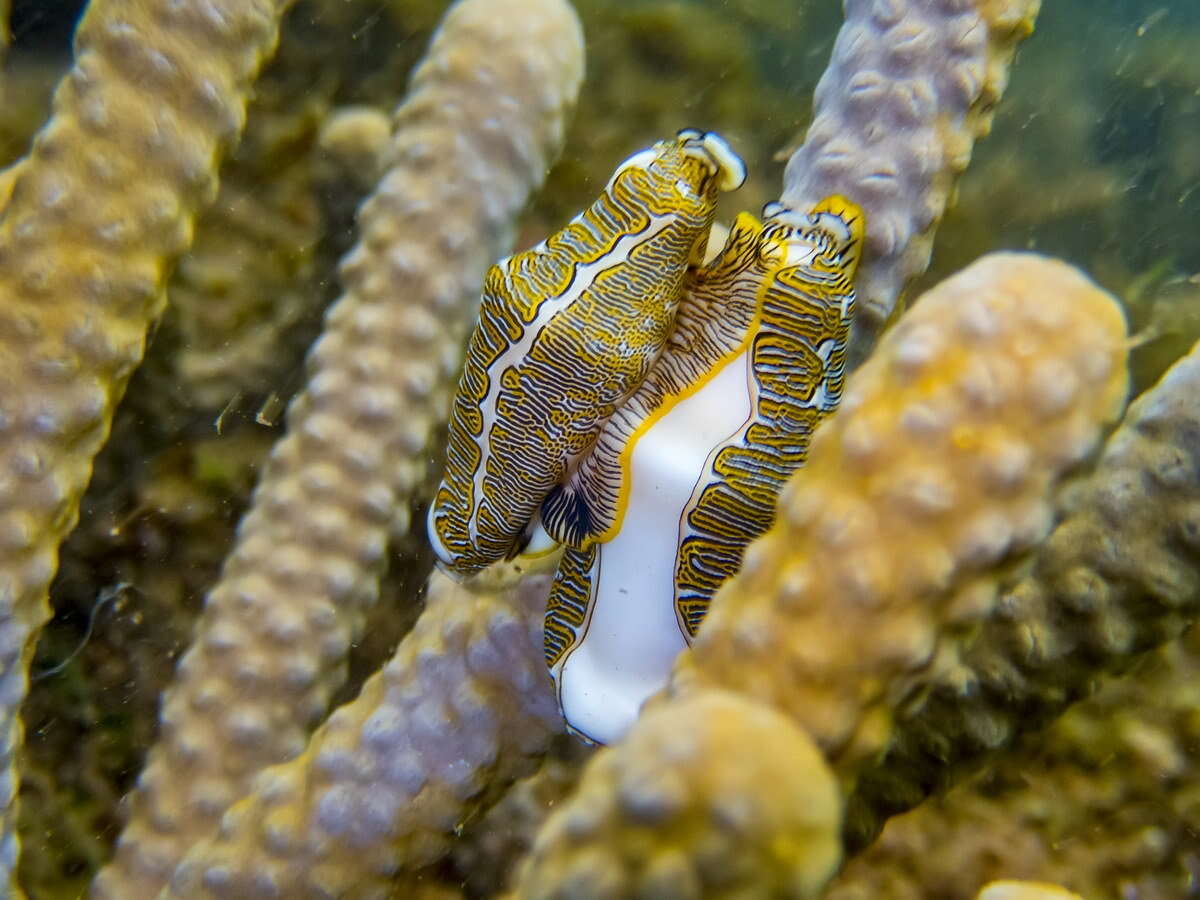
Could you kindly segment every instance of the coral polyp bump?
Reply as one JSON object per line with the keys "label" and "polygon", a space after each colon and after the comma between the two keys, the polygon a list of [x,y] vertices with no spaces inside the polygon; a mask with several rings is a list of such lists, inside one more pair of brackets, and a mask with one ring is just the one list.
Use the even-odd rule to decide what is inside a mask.
{"label": "coral polyp bump", "polygon": [[688,267],[701,262],[719,191],[738,187],[746,176],[741,161],[718,135],[689,130],[635,154],[619,166],[599,198],[564,228],[531,249],[499,262],[486,276],[478,326],[472,335],[450,418],[446,470],[430,511],[429,537],[442,564],[451,572],[466,576],[518,551],[543,499],[591,447],[607,419],[644,378],[668,340]]}

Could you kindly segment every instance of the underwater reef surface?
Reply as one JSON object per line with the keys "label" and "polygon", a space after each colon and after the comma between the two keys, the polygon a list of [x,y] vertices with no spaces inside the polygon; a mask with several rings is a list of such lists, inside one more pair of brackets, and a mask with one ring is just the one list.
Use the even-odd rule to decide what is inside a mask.
{"label": "underwater reef surface", "polygon": [[[1060,526],[1038,555],[1009,554],[980,571],[991,592],[942,594],[935,662],[906,681],[889,673],[880,708],[847,740],[843,717],[802,704],[798,717],[760,698],[749,712],[724,693],[688,701],[747,730],[689,732],[685,704],[654,713],[697,750],[695,792],[672,806],[667,785],[643,759],[673,750],[635,733],[627,769],[620,749],[580,752],[560,729],[540,666],[537,582],[500,572],[492,589],[470,593],[434,577],[420,522],[441,462],[440,430],[484,268],[510,248],[528,246],[585,206],[628,153],[689,125],[720,131],[746,159],[752,176],[718,216],[783,196],[810,198],[803,179],[842,178],[804,158],[815,87],[827,70],[833,96],[862,62],[848,55],[828,65],[842,17],[836,3],[509,1],[509,16],[485,8],[429,46],[448,4],[410,0],[227,4],[93,1],[71,50],[80,4],[20,2],[5,10],[10,25],[1,103],[4,416],[0,573],[9,599],[22,597],[17,628],[6,617],[4,695],[12,716],[30,666],[2,865],[14,865],[12,808],[20,811],[17,879],[29,896],[150,896],[178,871],[174,895],[722,896],[728,878],[772,896],[818,896],[838,857],[869,843],[882,817],[950,788],[895,820],[834,879],[831,896],[971,897],[990,879],[1057,881],[1086,897],[1189,897],[1197,873],[1196,804],[1190,798],[1196,708],[1189,688],[1196,613],[1194,376],[1185,364],[1170,386],[1135,409],[1102,463],[1057,496]],[[1129,367],[1134,396],[1147,391],[1200,338],[1200,12],[1183,3],[1048,2],[1021,48],[1001,102],[1009,37],[1034,5],[913,0],[849,4],[847,15],[925,22],[947,10],[984,16],[997,47],[964,81],[971,138],[939,134],[930,182],[900,202],[917,226],[892,228],[896,264],[867,271],[863,358],[901,288],[912,299],[987,252],[1034,249],[1076,264],[1123,303],[1132,337]],[[767,753],[744,772],[707,761],[775,733],[779,758],[805,760],[784,780]],[[732,654],[721,689],[753,694],[761,675],[715,628],[704,652]],[[213,825],[263,765],[292,758],[229,818],[220,840]],[[763,801],[805,789],[825,798],[798,823]],[[169,712],[158,724],[162,692],[173,682],[206,731]],[[838,119],[830,136],[861,150],[871,117]],[[928,30],[918,29],[893,62],[916,72]],[[760,550],[760,584],[778,585],[788,563]],[[903,140],[870,163],[915,172]],[[335,714],[309,745],[308,736],[330,709],[360,694],[360,713]],[[882,627],[865,618],[855,634],[886,650]],[[556,834],[582,849],[555,872]],[[616,820],[548,812],[581,807],[615,810]],[[574,807],[582,757],[597,757]],[[662,842],[652,853],[636,827],[657,829]],[[350,739],[374,734],[374,762]]]}

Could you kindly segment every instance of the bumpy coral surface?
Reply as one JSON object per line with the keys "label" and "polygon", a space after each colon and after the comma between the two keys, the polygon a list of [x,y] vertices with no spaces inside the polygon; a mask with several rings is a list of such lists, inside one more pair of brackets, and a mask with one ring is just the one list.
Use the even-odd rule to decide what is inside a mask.
{"label": "bumpy coral surface", "polygon": [[976,900],[1083,900],[1077,894],[1055,885],[1045,883],[1004,880],[993,882],[985,886],[979,893]]}
{"label": "bumpy coral surface", "polygon": [[500,16],[493,1],[460,2],[447,17],[395,118],[390,169],[360,215],[361,241],[341,268],[347,294],[331,309],[325,333],[311,351],[309,385],[288,410],[287,436],[276,446],[221,579],[208,597],[195,641],[164,701],[161,743],[151,754],[132,799],[131,816],[113,865],[98,879],[96,896],[148,895],[161,886],[187,848],[210,830],[259,768],[296,756],[344,677],[345,656],[377,591],[389,535],[407,531],[409,496],[421,482],[432,428],[445,412],[445,385],[456,371],[461,336],[472,313],[483,270],[508,242],[514,215],[545,170],[562,137],[564,116],[581,78],[581,38],[575,14],[560,0],[512,0]]}
{"label": "bumpy coral surface", "polygon": [[[707,734],[706,715],[679,715],[665,728],[660,717],[673,709],[694,709],[713,692],[735,691],[745,706],[767,705],[801,726],[832,763],[844,794],[891,742],[894,713],[919,693],[940,645],[950,635],[978,624],[992,610],[997,588],[988,568],[1036,544],[1050,529],[1049,491],[1058,476],[1088,455],[1102,423],[1116,414],[1125,398],[1124,323],[1119,307],[1074,268],[1029,254],[993,254],[926,294],[849,382],[842,406],[814,436],[809,462],[785,487],[775,526],[749,549],[741,572],[719,592],[691,650],[681,654],[667,691],[622,744],[596,758],[564,812],[551,818],[540,834],[519,890],[566,897],[585,884],[594,897],[625,897],[656,858],[678,858],[685,870],[727,872],[739,891],[751,885],[770,896],[804,897],[824,881],[804,882],[766,863],[743,870],[741,862],[792,844],[787,820],[775,820],[756,804],[802,808],[812,802],[801,784],[789,800],[782,783],[768,779],[743,783],[741,803],[756,812],[722,830],[700,828],[648,846],[636,816],[637,798],[666,793],[670,815],[704,823],[723,818],[720,803],[703,789],[707,772],[682,768],[665,745],[627,753],[667,733],[683,747]],[[750,728],[735,741],[744,747],[761,747]],[[722,724],[736,734],[743,722],[730,710]],[[570,827],[572,809],[584,824]]]}
{"label": "bumpy coral surface", "polygon": [[806,209],[826,195],[839,194],[852,198],[868,216],[867,245],[858,276],[860,342],[868,340],[889,316],[905,284],[927,268],[937,225],[949,200],[956,179],[969,162],[974,140],[988,132],[996,104],[1008,81],[1008,64],[1018,44],[1031,33],[1041,0],[1002,0],[980,3],[850,0],[845,5],[846,21],[837,38],[829,65],[816,89],[814,118],[803,145],[788,161],[782,200],[794,209]]}
{"label": "bumpy coral surface", "polygon": [[[39,651],[36,707],[27,707],[37,759],[23,773],[26,880],[37,897],[74,896],[110,848],[115,797],[130,785],[153,727],[153,706],[242,507],[257,457],[243,448],[268,445],[269,429],[213,429],[213,411],[193,416],[178,376],[182,348],[168,320],[130,391],[105,469],[95,477],[66,576],[55,587],[56,629]],[[1196,38],[1197,10],[1186,2],[1060,0],[1040,14],[1036,38],[1024,45],[1010,93],[941,231],[930,284],[994,247],[1033,247],[1071,259],[1126,300],[1139,342],[1134,351],[1137,389],[1149,385],[1198,334],[1192,304],[1197,266]],[[1177,632],[1194,613],[1194,546],[1189,535],[1194,431],[1185,381],[1180,393],[1114,439],[1123,450],[1088,488],[1070,491],[1069,542],[1047,549],[1077,580],[1046,567],[1046,586],[1002,590],[994,622],[952,632],[935,662],[934,689],[898,712],[899,741],[849,799],[853,842],[864,841],[887,810],[908,805],[982,755],[1007,756],[1006,744],[1091,686],[1095,672]],[[223,171],[241,183],[226,196],[238,204],[227,221],[219,211],[197,229],[229,227],[190,268],[196,290],[175,299],[200,304],[199,323],[239,323],[224,359],[189,341],[201,380],[240,386],[300,373],[286,346],[268,337],[277,323],[295,315],[295,285],[334,285],[328,260],[352,239],[347,212],[380,171],[370,151],[356,170],[315,185],[322,205],[321,246],[313,253],[312,181],[295,158],[328,103],[391,103],[445,0],[299,0],[292,12],[293,55],[314,54],[289,95],[260,80],[246,162]],[[531,243],[586,202],[621,153],[687,125],[721,129],[751,162],[754,176],[734,205],[751,210],[770,197],[787,136],[806,131],[809,89],[826,57],[842,4],[796,4],[790,0],[575,0],[588,32],[591,75],[568,157],[535,209],[520,244]],[[1186,774],[1196,733],[1185,668],[1146,680],[1146,693],[1097,710],[1073,741],[1051,735],[1047,752],[1076,748],[1017,800],[1008,794],[1032,769],[993,776],[971,803],[972,813],[922,837],[902,874],[917,897],[938,897],[939,865],[958,870],[961,898],[971,897],[986,877],[1036,877],[1069,885],[1093,899],[1107,894],[1068,876],[1091,875],[1101,887],[1166,900],[1185,896],[1195,878],[1194,789]],[[40,25],[81,2],[17,2],[0,106],[0,154],[11,161],[48,108],[30,47],[45,48]],[[337,700],[350,696],[407,625],[428,559],[399,541],[392,589],[402,608],[377,602]],[[1009,849],[1016,861],[1038,860],[1043,836],[1061,853],[1043,873],[1008,865],[969,881],[969,850]],[[917,81],[903,53],[923,36],[911,34],[882,56],[860,55],[863,66],[898,86]],[[847,117],[847,154],[900,131],[889,118]],[[985,19],[1004,3],[924,0],[904,5],[908,15],[981,8]],[[431,878],[397,887],[407,896],[462,896],[457,882],[435,886]],[[916,168],[902,172],[945,171],[939,146],[917,143]],[[1180,699],[1164,719],[1132,715],[1156,696]],[[872,896],[904,893],[885,865]],[[336,60],[322,54],[332,32],[354,51]],[[275,228],[268,218],[279,213],[301,212],[298,229]],[[260,255],[245,271],[228,263],[249,245]],[[485,865],[468,892],[495,893]],[[63,39],[49,61],[61,71],[69,65]],[[880,166],[865,187],[889,185],[889,170]],[[1078,585],[1103,582],[1096,607]],[[944,134],[958,147],[962,124],[947,120]],[[884,15],[898,4],[880,2],[855,9]],[[17,170],[0,173],[0,196],[7,196]],[[1084,837],[1061,838],[1071,821],[1081,821]],[[285,304],[256,284],[283,285]],[[935,177],[930,196],[946,196],[948,185]],[[853,68],[830,91],[853,86]],[[53,872],[59,847],[70,867]],[[904,27],[878,31],[902,38]]]}
{"label": "bumpy coral surface", "polygon": [[[213,417],[228,405],[252,413],[274,394],[285,400],[302,385],[303,354],[318,332],[323,306],[335,297],[330,268],[349,245],[344,236],[353,235],[353,211],[383,173],[379,160],[360,161],[353,176],[331,181],[317,136],[331,120],[333,107],[348,101],[377,103],[389,112],[403,94],[409,71],[418,59],[441,9],[411,0],[383,5],[365,0],[341,0],[337,3],[299,0],[282,23],[279,51],[256,83],[245,134],[224,167],[217,200],[197,222],[196,242],[172,275],[164,336],[173,339],[170,383],[173,394]],[[383,126],[380,147],[387,146],[390,131],[386,114],[379,114]],[[368,66],[363,52],[374,50]],[[363,22],[371,22],[369,33],[363,34]]]}
{"label": "bumpy coral surface", "polygon": [[[1194,400],[1200,380],[1200,350],[1195,349],[1132,407],[1093,473],[1071,489],[1065,499],[1066,517],[1042,549],[1031,573],[1003,595],[1000,615],[965,643],[958,665],[945,667],[928,701],[899,726],[904,738],[859,791],[874,803],[908,797],[895,783],[934,783],[973,757],[994,750],[1034,720],[1049,716],[1089,688],[1096,669],[1128,660],[1134,652],[1176,634],[1194,613],[1200,578],[1196,565],[1200,416]],[[887,826],[879,844],[848,869],[834,897],[870,896],[880,883],[890,883],[898,896],[966,897],[982,877],[1005,874],[1052,878],[1094,897],[1183,897],[1200,855],[1193,759],[1198,735],[1197,634],[1194,630],[1062,717],[1044,736],[1030,738],[986,776]]]}
{"label": "bumpy coral surface", "polygon": [[514,586],[463,588],[439,572],[432,575],[426,611],[382,672],[368,680],[358,698],[336,711],[314,736],[303,756],[261,773],[252,793],[224,816],[217,836],[190,851],[164,895],[177,898],[384,897],[399,889],[392,881],[400,870],[415,871],[443,856],[454,834],[489,792],[526,772],[562,724],[540,655],[541,625],[550,575],[505,580]]}
{"label": "bumpy coral surface", "polygon": [[982,881],[1002,875],[1057,882],[1092,900],[1119,900],[1130,897],[1163,900],[1190,896],[1200,855],[1197,761],[1200,735],[1200,634],[1193,628],[1177,641],[1141,661],[1126,677],[1108,680],[1094,697],[1074,707],[1042,734],[1031,734],[981,775],[913,811],[889,821],[878,842],[851,863],[834,884],[829,900],[862,900],[884,892],[898,900],[934,897],[949,900],[967,900]]}
{"label": "bumpy coral surface", "polygon": [[275,38],[281,3],[95,3],[77,31],[77,62],[56,93],[55,114],[37,138],[29,158],[18,164],[0,232],[0,294],[2,298],[0,381],[6,385],[0,441],[4,517],[0,529],[0,632],[3,708],[0,801],[6,845],[0,849],[0,892],[16,892],[10,881],[15,859],[13,752],[21,739],[15,713],[24,694],[32,641],[47,614],[46,591],[55,570],[59,543],[74,523],[95,453],[108,435],[113,408],[142,353],[147,330],[162,308],[166,265],[189,243],[196,209],[214,193],[217,162],[241,129],[249,84]]}
{"label": "bumpy coral surface", "polygon": [[530,850],[538,829],[546,818],[576,786],[584,763],[598,749],[565,735],[556,739],[538,770],[528,777],[518,780],[486,814],[471,824],[453,848],[454,871],[470,894],[478,896],[491,895],[510,883],[513,871]]}
{"label": "bumpy coral surface", "polygon": [[855,840],[870,838],[881,816],[919,801],[929,786],[945,782],[955,771],[1004,745],[1033,724],[1058,714],[1066,704],[1091,691],[1097,672],[1126,665],[1133,655],[1177,636],[1194,617],[1200,590],[1200,573],[1195,562],[1200,530],[1200,414],[1195,399],[1200,379],[1200,350],[1195,349],[1132,405],[1092,474],[1072,487],[1064,499],[1066,516],[1040,552],[1030,573],[1002,592],[995,616],[945,650],[928,679],[928,693],[902,715],[897,743],[860,787],[850,815],[866,828]]}
{"label": "bumpy coral surface", "polygon": [[982,621],[995,603],[996,585],[986,571],[1007,556],[1032,548],[1049,530],[1052,518],[1047,496],[1055,479],[1092,450],[1102,424],[1118,412],[1125,396],[1124,321],[1119,307],[1075,269],[1035,255],[996,254],[986,257],[925,295],[849,382],[841,408],[814,436],[809,463],[784,489],[775,527],[749,549],[741,572],[719,595],[690,653],[681,656],[674,679],[677,693],[706,683],[742,690],[789,712],[810,732],[846,777],[888,744],[892,711],[917,692],[944,636]]}
{"label": "bumpy coral surface", "polygon": [[657,707],[621,745],[600,752],[585,770],[583,786],[543,827],[519,880],[517,896],[531,900],[640,897],[682,900],[755,896],[815,898],[840,861],[840,802],[833,775],[806,734],[777,712],[729,693],[711,692],[682,702]]}

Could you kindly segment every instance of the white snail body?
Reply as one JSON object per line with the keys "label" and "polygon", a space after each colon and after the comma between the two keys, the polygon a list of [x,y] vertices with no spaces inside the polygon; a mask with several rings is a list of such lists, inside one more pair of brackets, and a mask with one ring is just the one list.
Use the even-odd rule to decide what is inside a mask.
{"label": "white snail body", "polygon": [[693,638],[718,587],[738,569],[745,546],[770,526],[777,494],[787,477],[804,463],[812,431],[839,401],[854,300],[853,281],[862,242],[862,212],[841,197],[831,197],[804,216],[771,204],[763,225],[747,214],[739,217],[719,258],[695,275],[682,300],[670,342],[640,387],[616,410],[570,479],[547,498],[541,515],[548,534],[568,545],[551,593],[546,621],[545,650],[565,717],[572,729],[594,741],[608,742],[620,736],[636,716],[643,701],[663,686],[675,656]]}

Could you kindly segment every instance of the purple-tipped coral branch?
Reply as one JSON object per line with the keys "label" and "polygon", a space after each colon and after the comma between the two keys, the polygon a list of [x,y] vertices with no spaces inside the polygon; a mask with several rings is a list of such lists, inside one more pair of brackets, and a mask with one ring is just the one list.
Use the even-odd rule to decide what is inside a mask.
{"label": "purple-tipped coral branch", "polygon": [[1007,85],[1010,62],[1019,43],[1031,33],[1041,0],[846,0],[844,24],[835,43],[831,60],[816,89],[814,117],[803,146],[788,161],[781,200],[793,208],[806,209],[829,194],[843,194],[864,209],[868,223],[866,245],[857,280],[859,306],[855,354],[860,360],[890,316],[905,286],[928,267],[935,232],[961,174],[969,163],[974,141],[989,131],[995,106]]}
{"label": "purple-tipped coral branch", "polygon": [[528,773],[562,725],[541,656],[541,622],[551,575],[524,576],[504,571],[489,573],[495,586],[463,588],[438,571],[431,577],[426,610],[382,671],[368,680],[357,699],[337,710],[315,735],[302,756],[260,773],[249,796],[230,810],[215,837],[193,849],[178,868],[165,898],[377,897],[409,894],[420,881],[406,878],[444,855],[461,824],[517,777]]}

